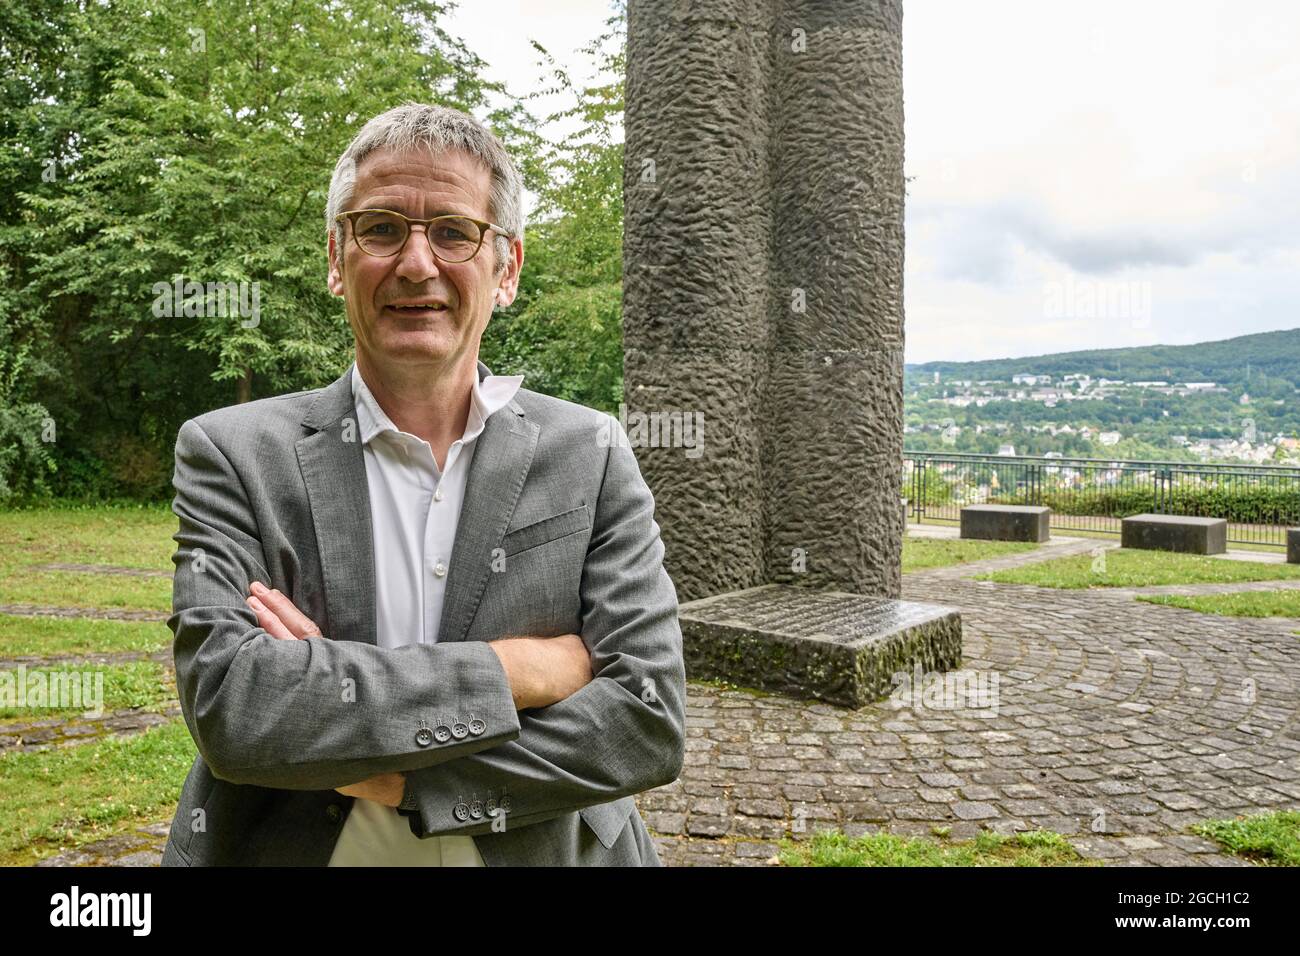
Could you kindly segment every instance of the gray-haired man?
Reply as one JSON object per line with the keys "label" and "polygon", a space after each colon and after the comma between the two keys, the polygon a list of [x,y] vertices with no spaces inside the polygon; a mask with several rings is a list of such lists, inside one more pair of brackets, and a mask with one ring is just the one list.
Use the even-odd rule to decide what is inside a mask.
{"label": "gray-haired man", "polygon": [[172,618],[177,678],[184,715],[201,753],[187,778],[164,856],[164,864],[659,865],[659,859],[631,795],[675,780],[683,763],[685,685],[675,591],[666,573],[653,501],[626,441],[610,440],[610,416],[522,389],[519,376],[494,376],[477,360],[480,338],[495,306],[513,302],[523,259],[521,179],[498,140],[470,116],[442,107],[407,103],[368,122],[338,161],[328,197],[330,289],[343,298],[356,341],[356,363],[330,387],[213,411],[184,423],[177,438],[174,510],[180,519]]}

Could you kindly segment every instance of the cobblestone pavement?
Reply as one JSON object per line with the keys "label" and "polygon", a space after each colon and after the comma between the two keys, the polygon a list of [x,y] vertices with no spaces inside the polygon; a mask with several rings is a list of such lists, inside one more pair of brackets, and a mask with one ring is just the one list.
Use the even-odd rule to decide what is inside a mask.
{"label": "cobblestone pavement", "polygon": [[[776,853],[776,839],[831,827],[853,834],[884,831],[928,837],[934,827],[948,827],[950,839],[968,839],[985,829],[1004,834],[1040,827],[1064,833],[1083,856],[1113,865],[1251,865],[1184,831],[1194,821],[1273,809],[1300,809],[1300,641],[1295,620],[1223,618],[1133,601],[1136,593],[1211,593],[1287,586],[1283,582],[1068,591],[969,580],[973,574],[1119,545],[1098,539],[1061,538],[1034,552],[904,575],[904,598],[958,606],[965,622],[965,668],[998,676],[996,706],[984,711],[893,709],[887,702],[857,710],[694,683],[688,684],[686,764],[678,781],[638,797],[666,865],[763,865]],[[168,825],[160,821],[43,861],[40,865],[157,865]],[[66,616],[94,614],[83,609],[56,609]]]}
{"label": "cobblestone pavement", "polygon": [[[950,839],[970,838],[983,829],[1006,834],[1039,827],[1064,833],[1083,856],[1116,865],[1250,865],[1218,852],[1214,843],[1184,832],[1193,821],[1300,806],[1300,644],[1294,620],[1216,617],[1132,600],[1147,589],[1060,590],[968,580],[974,574],[1118,544],[1073,538],[1038,551],[904,575],[903,598],[959,606],[965,625],[965,668],[998,674],[997,716],[978,717],[975,711],[892,709],[887,703],[855,710],[690,684],[686,765],[679,781],[640,796],[640,806],[668,865],[761,865],[775,853],[777,838],[830,826],[852,834],[880,831],[925,836],[938,826],[950,827]],[[1190,593],[1260,587],[1253,585],[1180,587]]]}

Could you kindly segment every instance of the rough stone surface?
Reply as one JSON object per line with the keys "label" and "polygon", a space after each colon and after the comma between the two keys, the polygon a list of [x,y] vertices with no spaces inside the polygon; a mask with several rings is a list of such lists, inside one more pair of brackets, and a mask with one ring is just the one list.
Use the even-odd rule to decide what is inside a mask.
{"label": "rough stone surface", "polygon": [[687,675],[695,679],[721,679],[737,684],[856,707],[888,696],[897,683],[895,675],[919,668],[929,673],[957,668],[961,660],[961,620],[954,608],[777,585],[766,586],[685,603],[680,610]]}
{"label": "rough stone surface", "polygon": [[1287,531],[1287,557],[1286,559],[1288,563],[1300,563],[1300,528],[1289,528]]}
{"label": "rough stone surface", "polygon": [[1051,508],[1042,506],[990,505],[970,505],[962,508],[960,512],[960,537],[966,539],[1013,541],[1041,543],[1050,539],[1050,526]]}
{"label": "rough stone surface", "polygon": [[[903,120],[900,0],[791,5],[765,0],[721,0],[700,4],[645,0],[629,7],[625,172],[624,309],[625,393],[628,412],[685,411],[704,415],[702,453],[678,447],[638,447],[637,458],[653,493],[666,550],[665,562],[683,602],[774,582],[898,598],[900,581],[903,334]],[[807,45],[791,48],[796,26]]]}
{"label": "rough stone surface", "polygon": [[1206,555],[1227,553],[1227,519],[1145,513],[1124,518],[1122,522],[1121,543],[1124,548],[1163,550]]}

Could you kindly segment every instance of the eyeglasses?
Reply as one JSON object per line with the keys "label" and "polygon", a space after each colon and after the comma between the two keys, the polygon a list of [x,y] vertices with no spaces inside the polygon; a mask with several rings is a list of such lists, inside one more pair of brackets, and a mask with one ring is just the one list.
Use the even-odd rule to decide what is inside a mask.
{"label": "eyeglasses", "polygon": [[434,256],[443,262],[454,263],[467,261],[476,255],[488,229],[493,229],[509,238],[514,238],[512,233],[495,224],[463,216],[448,215],[425,219],[412,219],[394,211],[381,209],[363,209],[346,212],[336,217],[336,221],[348,220],[351,224],[354,239],[363,252],[376,257],[390,257],[397,254],[403,249],[410,234],[410,225],[424,225],[427,238]]}

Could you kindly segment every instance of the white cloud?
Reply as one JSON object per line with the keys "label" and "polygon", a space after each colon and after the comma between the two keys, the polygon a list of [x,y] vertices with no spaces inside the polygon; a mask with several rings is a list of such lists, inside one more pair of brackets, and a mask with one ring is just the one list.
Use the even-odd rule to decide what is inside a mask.
{"label": "white cloud", "polygon": [[[1300,4],[1265,0],[909,0],[904,9],[904,52],[908,197],[906,300],[908,361],[976,359],[1162,342],[1181,344],[1300,325],[1300,228],[1300,57]],[[531,37],[585,79],[590,66],[579,50],[604,31],[606,0],[503,0],[489,4],[462,4],[447,24],[516,96],[536,88],[541,76]],[[1044,305],[1045,288],[1069,282],[1149,289],[1151,313],[1145,319],[1050,317]],[[561,100],[534,102],[533,109],[554,108]]]}
{"label": "white cloud", "polygon": [[[1300,67],[1292,52],[1300,33],[1300,8],[1278,2],[1096,2],[1071,4],[994,0],[988,3],[909,3],[904,18],[907,168],[909,183],[907,296],[908,361],[977,359],[1162,342],[1187,343],[1300,325],[1294,305],[1300,294],[1293,263],[1300,239],[1295,223],[1300,203]],[[1145,322],[1059,320],[1044,316],[1043,288],[1062,282],[1145,285],[1153,299]]]}

